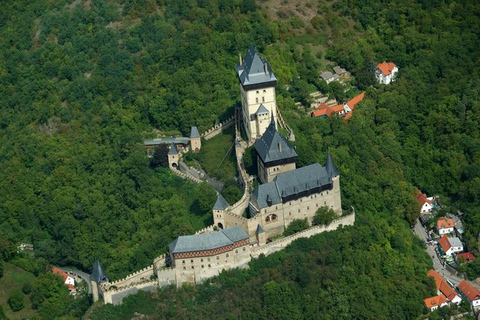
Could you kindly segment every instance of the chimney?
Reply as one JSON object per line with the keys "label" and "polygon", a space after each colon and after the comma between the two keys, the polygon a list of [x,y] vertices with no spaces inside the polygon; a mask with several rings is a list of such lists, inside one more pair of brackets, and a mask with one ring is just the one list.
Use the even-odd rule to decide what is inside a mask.
{"label": "chimney", "polygon": [[282,152],[282,146],[281,142],[278,142],[278,148],[279,152]]}
{"label": "chimney", "polygon": [[239,53],[239,62],[240,66],[244,64],[243,63],[241,53]]}
{"label": "chimney", "polygon": [[269,76],[268,64],[266,63],[264,63],[264,71],[267,76]]}

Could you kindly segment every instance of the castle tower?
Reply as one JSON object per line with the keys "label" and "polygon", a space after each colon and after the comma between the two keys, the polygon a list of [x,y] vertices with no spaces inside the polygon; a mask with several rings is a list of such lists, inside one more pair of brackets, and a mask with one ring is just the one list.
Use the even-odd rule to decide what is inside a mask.
{"label": "castle tower", "polygon": [[296,160],[298,156],[296,152],[286,139],[281,136],[276,129],[276,126],[273,115],[272,116],[270,123],[266,130],[260,138],[256,140],[254,146],[257,153],[257,157],[258,175],[262,183],[267,183],[272,181],[278,174],[296,169]]}
{"label": "castle tower", "polygon": [[260,224],[257,225],[256,234],[255,232],[256,236],[257,243],[260,247],[261,246],[266,244],[266,234],[264,230],[261,226]]}
{"label": "castle tower", "polygon": [[330,153],[328,153],[325,165],[325,168],[328,175],[332,180],[333,186],[332,192],[333,192],[332,200],[333,202],[332,207],[336,212],[338,215],[342,215],[341,208],[341,202],[340,183],[340,179],[339,172],[335,165],[333,161],[333,159]]}
{"label": "castle tower", "polygon": [[95,260],[94,265],[93,263],[92,273],[90,276],[90,280],[92,287],[92,293],[94,302],[98,301],[99,297],[103,295],[102,294],[101,283],[106,282],[108,282],[107,274],[105,273],[98,260]]}
{"label": "castle tower", "polygon": [[270,66],[266,60],[260,56],[254,47],[250,46],[243,61],[240,54],[240,60],[236,67],[237,74],[239,79],[240,85],[242,108],[242,115],[244,127],[249,141],[254,140],[262,135],[268,126],[268,114],[277,115],[277,110],[275,92],[276,78]]}
{"label": "castle tower", "polygon": [[194,126],[191,128],[190,139],[190,146],[192,151],[194,152],[198,152],[201,148],[201,136],[196,126]]}
{"label": "castle tower", "polygon": [[173,142],[168,153],[168,159],[169,167],[172,168],[177,168],[178,166],[179,158],[180,156],[175,144]]}
{"label": "castle tower", "polygon": [[229,205],[225,198],[219,193],[217,197],[217,200],[213,208],[213,212],[214,224],[215,225],[220,229],[224,229],[226,226],[225,220],[225,216],[224,214]]}

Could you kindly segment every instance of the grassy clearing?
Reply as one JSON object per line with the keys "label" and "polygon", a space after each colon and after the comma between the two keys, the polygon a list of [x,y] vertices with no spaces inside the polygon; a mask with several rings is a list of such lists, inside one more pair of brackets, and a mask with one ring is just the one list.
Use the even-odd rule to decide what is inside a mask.
{"label": "grassy clearing", "polygon": [[17,312],[13,312],[10,308],[7,302],[9,295],[12,290],[21,290],[24,284],[29,282],[32,283],[36,277],[33,274],[22,269],[9,263],[4,262],[4,274],[0,281],[0,305],[2,305],[4,310],[6,314],[9,319],[19,319],[30,318],[37,312],[31,308],[31,303],[29,298],[26,294],[24,297],[25,307],[21,310]]}

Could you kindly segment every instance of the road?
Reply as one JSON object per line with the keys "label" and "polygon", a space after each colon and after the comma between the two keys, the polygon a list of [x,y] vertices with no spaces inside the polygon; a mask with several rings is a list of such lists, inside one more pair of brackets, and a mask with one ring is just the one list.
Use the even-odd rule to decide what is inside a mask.
{"label": "road", "polygon": [[63,268],[59,268],[62,270],[67,273],[69,273],[77,276],[81,278],[87,283],[88,289],[88,293],[91,294],[92,292],[92,287],[90,281],[90,275],[84,272],[78,270]]}
{"label": "road", "polygon": [[[435,250],[436,245],[426,244],[426,250],[427,254],[431,257],[434,269],[436,271],[440,274],[446,279],[449,280],[456,286],[464,279],[451,272],[446,268],[437,254]],[[421,224],[418,218],[413,231],[422,241],[427,241],[427,233]],[[473,282],[469,282],[476,286],[478,286]]]}

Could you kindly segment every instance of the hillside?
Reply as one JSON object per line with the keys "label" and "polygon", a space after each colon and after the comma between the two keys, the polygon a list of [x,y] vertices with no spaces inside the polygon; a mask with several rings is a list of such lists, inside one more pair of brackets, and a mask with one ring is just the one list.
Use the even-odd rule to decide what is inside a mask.
{"label": "hillside", "polygon": [[[150,167],[140,140],[154,135],[153,128],[166,134],[187,133],[193,124],[203,131],[228,116],[239,97],[234,68],[239,55],[252,43],[267,57],[278,77],[277,104],[297,136],[296,146],[300,165],[324,161],[328,149],[340,169],[344,204],[355,206],[358,218],[357,226],[296,242],[285,251],[252,263],[250,270],[229,272],[200,287],[163,291],[149,298],[158,304],[138,310],[155,318],[248,318],[347,318],[417,318],[422,312],[422,301],[433,289],[425,274],[431,263],[408,228],[419,215],[413,192],[415,186],[430,194],[438,194],[449,210],[465,210],[469,247],[476,248],[480,218],[480,156],[479,9],[475,2],[407,1],[385,5],[381,1],[339,0],[305,8],[304,18],[287,17],[271,10],[276,2],[230,1],[36,1],[7,1],[0,9],[0,165],[0,204],[1,256],[15,262],[16,245],[22,241],[35,244],[35,256],[58,265],[73,265],[89,272],[94,257],[100,258],[112,280],[147,265],[178,235],[191,233],[209,223],[210,213],[193,206],[202,189],[179,179],[166,170]],[[367,89],[367,97],[347,123],[341,119],[313,119],[295,105],[296,100],[307,101],[309,90],[328,90],[331,95],[340,93],[318,81],[319,71],[335,61],[353,74],[357,88]],[[373,85],[371,66],[386,59],[400,65],[399,81],[389,86]],[[133,317],[139,297],[132,297],[122,308],[97,308],[90,318],[120,319]]]}

